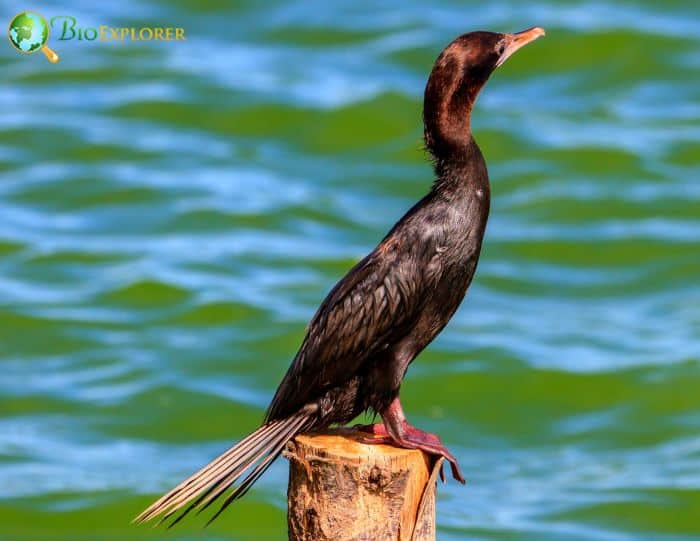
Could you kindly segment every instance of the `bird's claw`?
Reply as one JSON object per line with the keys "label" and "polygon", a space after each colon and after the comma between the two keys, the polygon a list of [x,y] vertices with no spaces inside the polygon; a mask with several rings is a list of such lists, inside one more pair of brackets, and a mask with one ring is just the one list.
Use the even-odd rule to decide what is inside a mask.
{"label": "bird's claw", "polygon": [[[429,454],[442,457],[449,462],[453,478],[463,484],[466,482],[455,457],[444,446],[436,435],[424,432],[409,425],[405,426],[404,434],[399,438],[391,437],[383,423],[369,425],[356,425],[352,427],[361,433],[355,436],[356,441],[367,444],[387,444],[405,448],[421,450]],[[444,464],[440,464],[440,479],[446,483],[446,477],[444,471]]]}

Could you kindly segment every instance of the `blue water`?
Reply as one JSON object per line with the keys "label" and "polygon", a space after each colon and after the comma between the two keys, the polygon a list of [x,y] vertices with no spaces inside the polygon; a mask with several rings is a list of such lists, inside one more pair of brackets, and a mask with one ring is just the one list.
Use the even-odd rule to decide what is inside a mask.
{"label": "blue water", "polygon": [[[0,56],[0,312],[0,540],[227,539],[285,539],[286,463],[278,462],[253,491],[205,532],[195,520],[168,535],[127,524],[152,499],[256,427],[303,334],[304,327],[327,291],[430,186],[432,174],[421,147],[420,105],[427,74],[440,49],[458,34],[477,28],[512,31],[541,24],[548,35],[514,55],[492,78],[479,99],[472,123],[492,179],[492,211],[478,273],[461,310],[440,337],[411,367],[401,394],[412,422],[440,434],[459,459],[469,483],[439,486],[438,539],[561,540],[687,540],[700,538],[700,39],[700,6],[695,2],[606,1],[464,2],[188,2],[46,2],[36,8],[46,17],[71,14],[81,26],[184,26],[185,43],[104,43],[48,40],[62,60],[51,66],[41,52],[22,56],[7,43]],[[29,6],[11,0],[0,11],[5,21]]]}

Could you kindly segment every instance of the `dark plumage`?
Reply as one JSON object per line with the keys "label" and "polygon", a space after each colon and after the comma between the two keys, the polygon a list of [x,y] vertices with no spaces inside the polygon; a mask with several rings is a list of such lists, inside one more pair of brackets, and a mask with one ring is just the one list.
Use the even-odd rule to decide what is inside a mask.
{"label": "dark plumage", "polygon": [[470,130],[470,113],[477,96],[493,70],[517,49],[545,33],[540,27],[515,34],[476,32],[462,35],[448,45],[435,62],[425,92],[423,120],[425,143],[434,161],[436,180],[429,193],[417,203],[397,223],[373,251],[350,270],[325,298],[312,320],[302,344],[269,407],[263,426],[150,506],[135,521],[145,521],[162,514],[164,520],[188,505],[175,523],[193,508],[204,509],[246,474],[211,520],[235,499],[243,495],[279,454],[288,440],[300,432],[320,429],[335,423],[345,424],[368,409],[381,415],[384,424],[363,427],[368,442],[389,442],[406,448],[417,448],[446,458],[451,464],[454,478],[464,482],[455,459],[436,437],[408,425],[399,402],[400,384],[410,363],[442,330],[461,303],[476,269],[489,210],[490,191],[486,164]]}

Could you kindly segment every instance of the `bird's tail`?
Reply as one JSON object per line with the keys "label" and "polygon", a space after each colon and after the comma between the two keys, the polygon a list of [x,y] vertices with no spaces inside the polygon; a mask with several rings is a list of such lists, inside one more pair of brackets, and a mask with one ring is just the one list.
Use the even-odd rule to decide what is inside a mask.
{"label": "bird's tail", "polygon": [[309,428],[311,419],[309,411],[302,410],[298,413],[286,418],[268,422],[170,491],[161,497],[134,519],[134,523],[141,523],[162,515],[158,525],[167,520],[184,508],[183,512],[167,527],[172,527],[194,509],[199,513],[208,507],[245,474],[247,474],[234,490],[227,497],[220,508],[207,523],[212,522],[231,502],[243,496],[254,483],[267,469],[281,452],[288,441],[298,433]]}

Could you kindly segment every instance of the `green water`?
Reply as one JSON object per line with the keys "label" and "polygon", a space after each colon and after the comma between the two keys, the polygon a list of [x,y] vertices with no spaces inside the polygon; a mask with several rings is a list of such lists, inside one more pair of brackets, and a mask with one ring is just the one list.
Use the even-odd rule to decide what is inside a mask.
{"label": "green water", "polygon": [[[464,31],[479,28],[512,31],[541,24],[549,33],[500,67],[481,95],[472,121],[492,177],[492,212],[478,273],[465,303],[446,330],[410,369],[402,393],[410,420],[440,435],[459,458],[469,483],[439,486],[438,519],[440,540],[687,540],[700,538],[700,4],[694,1],[448,2],[180,2],[62,2],[37,7],[45,16],[72,15],[83,25],[183,26],[187,42],[124,44],[49,40],[62,61],[51,66],[41,54],[20,55],[8,44],[0,47],[0,380],[0,540],[284,540],[286,464],[280,460],[248,496],[205,531],[195,519],[168,533],[128,525],[147,503],[254,428],[301,340],[306,323],[329,288],[426,191],[433,179],[421,148],[421,93],[432,63],[442,46]],[[13,0],[0,11],[4,22],[28,6]]]}

